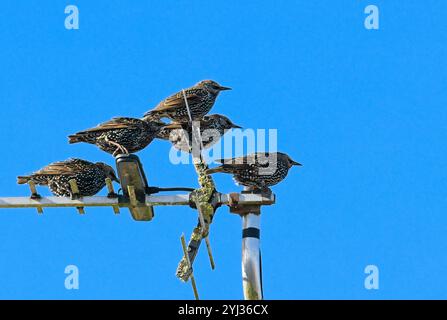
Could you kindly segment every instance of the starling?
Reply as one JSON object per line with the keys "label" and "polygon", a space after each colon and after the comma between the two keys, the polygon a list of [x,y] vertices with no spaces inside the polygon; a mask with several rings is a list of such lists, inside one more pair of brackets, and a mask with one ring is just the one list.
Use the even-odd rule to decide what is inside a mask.
{"label": "starling", "polygon": [[64,161],[52,163],[28,176],[19,176],[17,180],[18,184],[24,184],[30,181],[30,180],[39,185],[47,185],[55,196],[72,196],[72,194],[69,182],[72,178],[76,181],[79,191],[79,196],[92,196],[99,192],[105,185],[105,179],[109,178],[113,181],[119,182],[116,176],[113,168],[106,164],[101,162],[93,163],[77,158]]}
{"label": "starling", "polygon": [[[192,120],[199,120],[210,111],[214,104],[217,97],[221,91],[232,89],[220,85],[216,82],[211,80],[204,80],[189,88],[184,90],[191,114]],[[152,119],[159,119],[165,117],[177,122],[189,122],[190,120],[185,101],[183,90],[160,102],[153,110],[146,112],[145,117]]]}
{"label": "starling", "polygon": [[69,136],[69,143],[73,143],[84,142],[96,145],[102,150],[108,152],[114,156],[120,153],[126,154],[136,152],[141,150],[151,143],[152,141],[165,124],[160,122],[151,121],[146,119],[142,119],[123,117],[118,117],[110,120],[90,129],[85,130]]}
{"label": "starling", "polygon": [[260,152],[237,158],[216,160],[223,164],[218,167],[206,170],[206,174],[212,174],[217,172],[230,173],[234,175],[234,179],[238,184],[249,187],[253,187],[257,189],[265,190],[274,185],[282,181],[287,175],[290,168],[295,165],[301,166],[301,164],[293,160],[286,154],[278,152],[274,153],[268,153]]}
{"label": "starling", "polygon": [[[208,148],[218,142],[221,136],[222,136],[229,130],[233,128],[241,128],[240,126],[236,125],[229,119],[225,116],[218,114],[214,114],[212,115],[207,115],[202,118],[199,123],[200,133],[202,140],[203,148]],[[192,128],[190,123],[183,123],[173,122],[162,129],[157,136],[157,138],[170,141],[175,148],[187,152],[191,152],[192,142]]]}

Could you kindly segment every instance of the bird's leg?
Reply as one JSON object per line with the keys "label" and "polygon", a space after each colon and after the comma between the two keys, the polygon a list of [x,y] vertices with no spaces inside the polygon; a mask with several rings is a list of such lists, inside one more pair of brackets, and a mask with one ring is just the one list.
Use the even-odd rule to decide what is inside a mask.
{"label": "bird's leg", "polygon": [[261,188],[259,186],[255,186],[251,185],[253,186],[245,186],[243,191],[241,192],[244,193],[252,193],[257,194],[261,193]]}
{"label": "bird's leg", "polygon": [[272,192],[270,188],[268,188],[263,182],[262,184],[250,187],[249,189],[244,192],[249,192],[255,194],[265,195],[270,196]]}
{"label": "bird's leg", "polygon": [[254,187],[253,193],[254,193],[267,196],[270,197],[272,193],[271,189],[268,187],[264,181],[263,181],[258,184],[258,185]]}
{"label": "bird's leg", "polygon": [[119,154],[121,153],[122,154],[123,152],[121,148],[120,147],[116,147],[115,151],[112,153],[112,156],[115,157]]}
{"label": "bird's leg", "polygon": [[120,151],[125,154],[128,154],[128,152],[126,148],[119,144],[115,142],[110,140],[106,137],[104,137],[104,141],[109,144],[115,146],[117,148],[113,153],[112,155],[115,157],[116,156],[118,151]]}
{"label": "bird's leg", "polygon": [[129,154],[128,150],[123,146],[121,146],[122,150],[125,154]]}
{"label": "bird's leg", "polygon": [[76,200],[80,199],[80,197],[79,193],[74,193],[70,192],[70,199],[72,200]]}
{"label": "bird's leg", "polygon": [[269,197],[273,194],[272,193],[271,189],[266,186],[265,186],[260,190],[262,191],[262,195],[267,195],[265,196]]}
{"label": "bird's leg", "polygon": [[70,187],[70,190],[67,191],[66,194],[69,195],[70,199],[73,200],[78,200],[82,198],[80,194],[78,189],[74,190],[73,191]]}

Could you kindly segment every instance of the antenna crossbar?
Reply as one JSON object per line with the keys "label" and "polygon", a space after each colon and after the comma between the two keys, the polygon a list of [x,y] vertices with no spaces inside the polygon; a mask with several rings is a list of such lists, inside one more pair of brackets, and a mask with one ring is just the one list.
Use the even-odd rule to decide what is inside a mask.
{"label": "antenna crossbar", "polygon": [[[131,207],[131,204],[126,197],[120,196],[113,198],[105,196],[100,196],[84,197],[77,199],[72,199],[69,197],[57,197],[55,196],[43,197],[35,199],[28,197],[0,197],[0,208],[47,208],[70,207],[78,208],[79,207]],[[190,205],[190,193],[185,194],[169,195],[147,195],[145,199],[146,206],[175,206]],[[239,194],[238,205],[272,205],[275,201],[274,195],[250,194]],[[217,194],[217,202],[222,205],[229,205],[231,201],[231,194]]]}

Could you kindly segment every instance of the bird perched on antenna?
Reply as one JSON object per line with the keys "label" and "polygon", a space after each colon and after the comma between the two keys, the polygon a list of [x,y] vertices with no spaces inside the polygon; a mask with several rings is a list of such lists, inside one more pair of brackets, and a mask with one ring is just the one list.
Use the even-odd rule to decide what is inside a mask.
{"label": "bird perched on antenna", "polygon": [[106,184],[105,179],[109,177],[112,181],[119,182],[114,170],[111,166],[101,162],[94,163],[84,160],[75,158],[59,162],[55,162],[50,164],[28,176],[19,176],[17,180],[17,184],[24,184],[29,182],[30,180],[39,185],[48,186],[53,194],[57,196],[72,196],[72,193],[69,181],[73,178],[76,182],[79,190],[79,196],[92,196],[99,192]]}
{"label": "bird perched on antenna", "polygon": [[[200,135],[202,140],[203,148],[208,148],[217,143],[222,136],[229,130],[233,128],[241,128],[240,126],[236,125],[227,117],[219,114],[213,114],[211,115],[205,115],[198,123],[200,130]],[[190,152],[192,147],[192,128],[190,123],[182,123],[174,122],[164,127],[158,134],[157,138],[170,141],[175,148],[186,152]]]}
{"label": "bird perched on antenna", "polygon": [[125,117],[116,117],[93,128],[85,130],[69,136],[69,144],[83,142],[96,145],[102,150],[107,152],[115,156],[120,153],[125,154],[133,153],[141,150],[151,143],[158,133],[166,124],[150,120],[145,118],[141,119]]}
{"label": "bird perched on antenna", "polygon": [[210,111],[214,104],[217,97],[221,91],[231,90],[231,88],[222,86],[213,80],[204,80],[189,88],[184,90],[185,95],[184,97],[183,90],[174,94],[162,101],[152,110],[145,113],[145,117],[156,120],[165,117],[177,122],[188,122],[190,121],[188,112],[185,101],[185,96],[191,113],[192,120],[199,120]]}
{"label": "bird perched on antenna", "polygon": [[268,190],[268,187],[275,185],[283,180],[287,176],[289,169],[293,166],[301,166],[301,164],[293,160],[286,154],[280,152],[270,153],[260,152],[241,157],[228,159],[215,160],[223,164],[218,167],[206,170],[207,175],[220,172],[233,174],[235,180],[238,184],[256,189],[264,190]]}

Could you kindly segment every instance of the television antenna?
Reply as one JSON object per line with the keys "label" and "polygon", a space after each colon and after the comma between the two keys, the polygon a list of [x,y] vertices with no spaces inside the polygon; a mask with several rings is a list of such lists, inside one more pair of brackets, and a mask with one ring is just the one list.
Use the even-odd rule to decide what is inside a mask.
{"label": "television antenna", "polygon": [[171,195],[161,195],[155,194],[162,191],[172,191],[178,188],[167,188],[149,187],[143,167],[138,157],[132,154],[125,154],[116,156],[116,166],[123,194],[118,195],[114,190],[111,180],[107,177],[106,181],[108,196],[79,197],[79,191],[75,180],[70,181],[73,197],[62,197],[52,196],[44,197],[39,194],[35,185],[32,181],[28,183],[31,195],[27,197],[0,197],[0,208],[8,209],[29,208],[35,208],[39,214],[43,214],[44,209],[59,208],[76,208],[79,214],[85,214],[91,207],[111,207],[114,214],[119,214],[122,208],[128,208],[134,221],[152,221],[154,214],[154,207],[161,206],[188,206],[198,210],[199,220],[199,226],[194,229],[187,245],[183,235],[184,254],[177,269],[177,276],[184,281],[191,281],[194,289],[195,297],[198,298],[197,289],[193,272],[193,264],[202,240],[206,240],[211,265],[214,269],[214,262],[208,238],[210,224],[217,209],[224,205],[229,206],[231,213],[239,214],[242,219],[243,232],[242,245],[242,277],[244,298],[250,300],[263,299],[259,235],[260,208],[264,205],[271,205],[275,203],[275,194],[261,194],[248,191],[237,193],[224,194],[216,191],[211,177],[204,172],[207,167],[203,162],[194,163],[198,173],[200,187],[189,192]]}
{"label": "television antenna", "polygon": [[[77,182],[73,179],[69,181],[72,197],[43,197],[37,193],[36,185],[31,181],[27,182],[31,193],[30,197],[0,197],[0,208],[14,209],[19,208],[35,208],[39,214],[43,214],[44,209],[51,208],[71,207],[76,208],[79,214],[85,214],[86,208],[95,207],[112,207],[114,214],[119,214],[121,208],[128,208],[133,219],[137,221],[150,221],[154,218],[154,206],[188,206],[198,211],[199,224],[193,229],[188,245],[182,233],[181,240],[183,256],[177,268],[176,276],[185,282],[190,281],[192,286],[195,298],[200,299],[193,271],[193,265],[202,241],[205,240],[211,268],[215,268],[209,237],[209,229],[217,209],[223,205],[229,206],[230,212],[241,216],[242,222],[242,280],[244,299],[249,300],[263,300],[260,240],[260,222],[261,206],[266,205],[271,205],[275,203],[275,195],[271,193],[259,193],[246,188],[240,193],[223,194],[217,191],[212,177],[206,173],[208,167],[203,158],[201,152],[203,146],[199,127],[194,125],[186,95],[184,89],[182,92],[192,130],[192,145],[191,152],[200,187],[196,189],[186,188],[162,188],[149,186],[142,164],[138,156],[131,154],[121,154],[116,156],[115,161],[123,195],[118,195],[113,188],[112,182],[108,177],[105,181],[108,191],[108,196],[100,196],[80,197]],[[188,191],[188,193],[172,195],[154,195],[162,191]]]}

